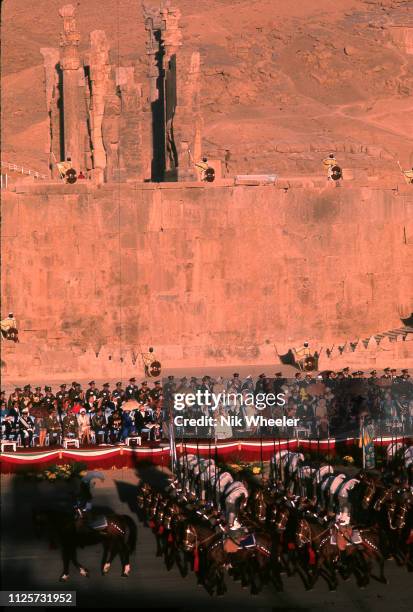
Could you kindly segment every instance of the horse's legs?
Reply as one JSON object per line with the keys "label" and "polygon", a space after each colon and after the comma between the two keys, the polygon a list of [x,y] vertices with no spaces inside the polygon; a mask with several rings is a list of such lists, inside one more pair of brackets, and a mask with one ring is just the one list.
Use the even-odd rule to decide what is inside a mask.
{"label": "horse's legs", "polygon": [[105,540],[103,544],[103,552],[101,564],[102,571],[102,575],[104,575],[109,572],[110,567],[110,563],[107,562],[108,555],[109,551],[109,546],[107,541]]}
{"label": "horse's legs", "polygon": [[218,567],[217,568],[217,574],[216,572],[217,580],[217,595],[219,596],[223,596],[227,590],[225,582],[224,572],[222,566]]}
{"label": "horse's legs", "polygon": [[76,544],[72,540],[72,542],[66,544],[65,548],[67,552],[68,558],[68,562],[72,561],[73,565],[77,568],[82,576],[87,577],[89,576],[89,571],[83,566],[79,562],[77,558]]}
{"label": "horse's legs", "polygon": [[71,555],[70,555],[68,547],[62,542],[61,551],[62,549],[63,571],[60,577],[60,581],[63,582],[68,580],[69,578],[69,571],[70,561]]}
{"label": "horse's legs", "polygon": [[[109,571],[114,558],[115,558],[117,552],[117,548],[114,544],[113,540],[106,540],[104,545],[106,549],[105,563],[103,567],[102,573],[106,575]],[[108,553],[109,555],[109,560],[108,557]]]}
{"label": "horse's legs", "polygon": [[129,554],[129,550],[127,545],[123,539],[124,538],[120,538],[118,545],[121,562],[122,568],[122,577],[128,577],[130,572]]}

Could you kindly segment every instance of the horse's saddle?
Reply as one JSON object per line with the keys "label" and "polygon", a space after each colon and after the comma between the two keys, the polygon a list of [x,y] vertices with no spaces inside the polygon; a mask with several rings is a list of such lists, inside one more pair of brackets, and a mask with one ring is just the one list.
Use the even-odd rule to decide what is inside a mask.
{"label": "horse's saddle", "polygon": [[345,550],[347,546],[361,544],[362,540],[361,535],[358,529],[354,529],[351,527],[345,527],[338,530],[334,527],[331,531],[330,538],[330,544],[338,547],[341,551]]}
{"label": "horse's saddle", "polygon": [[254,534],[245,534],[245,531],[241,530],[238,530],[231,533],[225,538],[223,546],[225,552],[230,553],[235,553],[241,549],[252,548],[256,546],[256,542]]}
{"label": "horse's saddle", "polygon": [[98,515],[96,516],[86,517],[85,519],[85,523],[84,523],[86,527],[95,531],[100,531],[104,530],[108,527],[108,523],[107,518],[103,515]]}

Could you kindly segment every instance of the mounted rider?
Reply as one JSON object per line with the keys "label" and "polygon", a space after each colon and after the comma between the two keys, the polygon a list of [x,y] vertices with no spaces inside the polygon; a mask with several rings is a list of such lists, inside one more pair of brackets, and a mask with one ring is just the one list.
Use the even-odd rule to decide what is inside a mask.
{"label": "mounted rider", "polygon": [[351,522],[351,515],[347,512],[341,512],[336,515],[334,523],[331,528],[331,536],[330,543],[337,546],[341,553],[346,550],[347,546],[361,544],[362,540],[359,530],[352,527]]}
{"label": "mounted rider", "polygon": [[93,471],[85,474],[81,479],[79,492],[75,507],[76,515],[78,519],[90,521],[92,510],[92,495],[91,490],[95,485],[94,480],[97,479],[104,481],[105,477],[103,473],[97,471]]}

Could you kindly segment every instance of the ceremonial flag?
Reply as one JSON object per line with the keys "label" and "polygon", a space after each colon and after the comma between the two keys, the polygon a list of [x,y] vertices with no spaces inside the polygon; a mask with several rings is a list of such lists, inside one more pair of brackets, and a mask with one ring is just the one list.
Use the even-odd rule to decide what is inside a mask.
{"label": "ceremonial flag", "polygon": [[374,440],[375,434],[374,429],[374,425],[370,418],[362,417],[362,421],[360,431],[360,445],[363,450],[363,469],[375,469],[375,455]]}

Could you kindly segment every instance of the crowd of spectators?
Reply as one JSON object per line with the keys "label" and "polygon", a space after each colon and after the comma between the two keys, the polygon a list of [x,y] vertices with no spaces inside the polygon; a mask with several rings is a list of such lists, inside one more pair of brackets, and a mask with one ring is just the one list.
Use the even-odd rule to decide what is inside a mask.
{"label": "crowd of spectators", "polygon": [[[77,439],[81,446],[124,444],[129,437],[138,436],[149,441],[159,441],[168,435],[168,424],[171,413],[171,400],[176,392],[185,394],[208,390],[214,393],[234,394],[234,400],[218,407],[218,414],[208,406],[197,403],[184,409],[182,416],[195,417],[222,414],[237,417],[236,425],[175,427],[176,438],[189,435],[201,438],[260,437],[305,435],[320,438],[358,433],[362,417],[371,418],[376,425],[377,435],[409,434],[413,433],[413,384],[407,369],[399,373],[394,369],[386,368],[380,377],[375,370],[366,375],[360,371],[350,373],[348,367],[339,372],[308,373],[298,372],[291,378],[285,378],[280,371],[269,377],[265,375],[241,377],[237,372],[227,379],[220,377],[178,378],[169,375],[162,386],[161,381],[137,383],[132,377],[125,389],[120,381],[113,388],[106,382],[100,390],[92,380],[85,391],[75,380],[69,388],[63,383],[54,394],[51,386],[32,388],[30,384],[17,388],[7,397],[5,391],[1,391],[1,422],[2,440],[13,441],[24,447],[61,445],[67,439]],[[298,418],[299,424],[295,431],[246,424],[246,416],[256,414],[256,409],[246,398],[269,393],[282,394],[285,399],[284,405],[269,406],[260,411],[262,416]]]}
{"label": "crowd of spectators", "polygon": [[23,447],[60,445],[66,439],[77,439],[81,445],[123,444],[127,438],[136,435],[140,436],[145,432],[149,440],[158,440],[162,426],[162,389],[160,381],[156,381],[150,388],[146,380],[138,386],[133,377],[124,390],[121,381],[111,390],[109,383],[105,383],[100,391],[92,380],[85,391],[75,380],[69,388],[63,383],[55,394],[50,386],[32,388],[30,384],[15,389],[7,399],[4,390],[1,394],[1,413],[2,439],[20,443]]}

